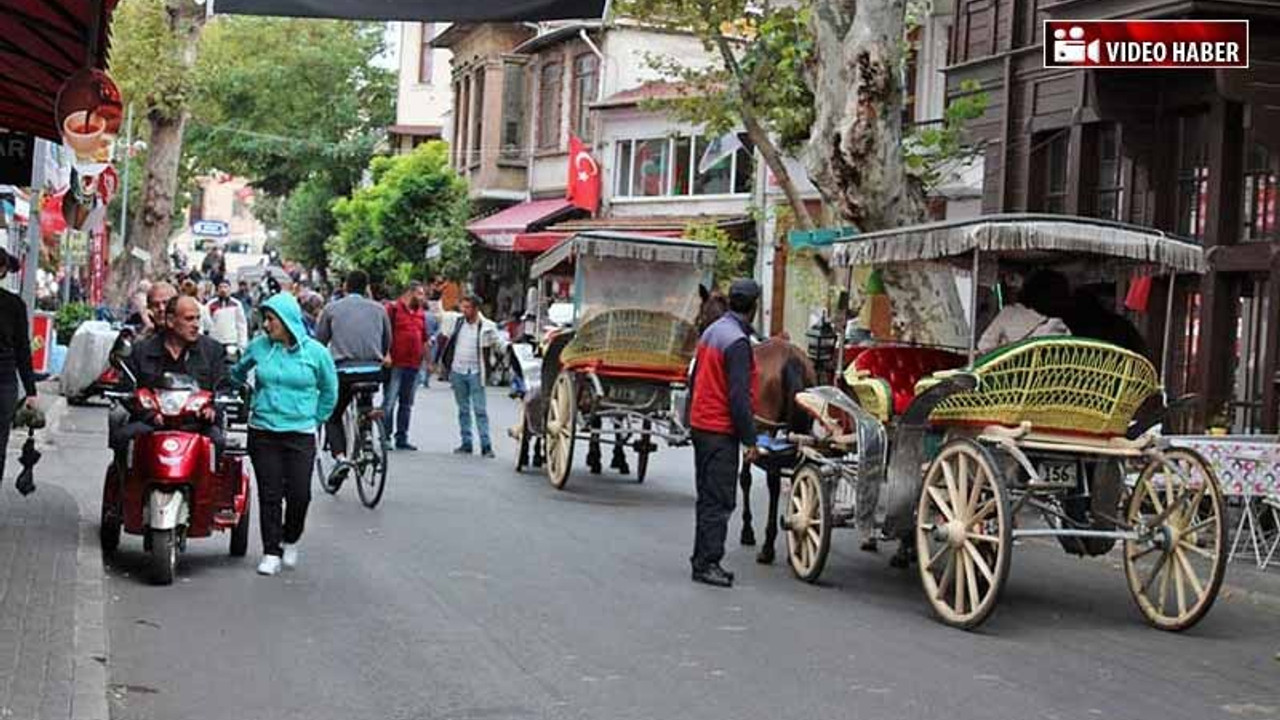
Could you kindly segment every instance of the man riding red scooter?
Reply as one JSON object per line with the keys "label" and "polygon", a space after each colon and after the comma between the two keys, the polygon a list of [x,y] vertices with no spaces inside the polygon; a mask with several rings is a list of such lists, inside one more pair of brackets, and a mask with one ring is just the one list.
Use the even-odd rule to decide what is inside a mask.
{"label": "man riding red scooter", "polygon": [[247,550],[249,530],[248,472],[240,448],[228,447],[225,438],[225,411],[238,415],[244,408],[238,397],[217,395],[226,368],[223,347],[199,333],[200,309],[194,298],[180,297],[171,301],[165,329],[131,347],[125,343],[112,359],[135,389],[131,392],[115,392],[110,395],[119,402],[111,417],[111,444],[115,453],[104,482],[100,535],[103,552],[111,553],[118,547],[121,531],[144,536],[144,547],[152,556],[152,580],[159,584],[172,583],[178,554],[189,538],[207,537],[215,531],[231,529],[231,555],[243,556]]}

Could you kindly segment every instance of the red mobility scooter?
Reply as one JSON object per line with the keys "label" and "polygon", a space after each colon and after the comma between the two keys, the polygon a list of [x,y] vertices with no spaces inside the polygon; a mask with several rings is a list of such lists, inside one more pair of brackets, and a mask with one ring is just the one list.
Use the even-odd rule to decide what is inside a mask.
{"label": "red mobility scooter", "polygon": [[[152,582],[163,585],[172,584],[180,551],[184,550],[188,539],[210,537],[214,532],[230,530],[230,554],[238,558],[247,554],[250,520],[249,473],[245,447],[228,436],[246,421],[246,403],[239,395],[214,393],[200,389],[193,378],[167,373],[158,388],[109,393],[109,397],[126,409],[134,420],[118,431],[116,456],[106,472],[102,499],[100,541],[103,552],[109,554],[118,548],[122,531],[143,537],[145,550],[150,554]],[[121,359],[132,350],[127,344],[112,358],[114,364],[135,388],[137,382]],[[201,417],[211,405],[221,410],[212,424]],[[213,433],[227,437],[220,452],[214,444]]]}

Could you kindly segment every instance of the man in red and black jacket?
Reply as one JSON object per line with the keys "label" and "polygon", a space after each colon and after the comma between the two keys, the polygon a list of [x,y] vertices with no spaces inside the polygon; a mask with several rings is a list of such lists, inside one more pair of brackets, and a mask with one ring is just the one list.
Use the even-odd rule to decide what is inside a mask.
{"label": "man in red and black jacket", "polygon": [[753,460],[756,452],[756,432],[754,415],[757,375],[750,338],[753,333],[750,320],[755,314],[760,292],[760,286],[752,280],[742,279],[732,283],[729,294],[729,311],[705,330],[698,343],[690,386],[690,424],[695,452],[695,468],[697,493],[695,540],[691,561],[693,581],[724,587],[732,586],[734,575],[721,567],[729,519],[735,507],[739,457],[745,453],[747,461]]}

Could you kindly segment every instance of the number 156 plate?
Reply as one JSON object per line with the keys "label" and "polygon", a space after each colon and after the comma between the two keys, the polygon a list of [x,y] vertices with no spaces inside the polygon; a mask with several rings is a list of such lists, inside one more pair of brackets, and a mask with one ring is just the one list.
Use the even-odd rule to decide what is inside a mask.
{"label": "number 156 plate", "polygon": [[1036,464],[1037,473],[1041,476],[1038,485],[1065,488],[1075,488],[1078,483],[1078,464],[1072,461],[1058,462],[1043,461]]}

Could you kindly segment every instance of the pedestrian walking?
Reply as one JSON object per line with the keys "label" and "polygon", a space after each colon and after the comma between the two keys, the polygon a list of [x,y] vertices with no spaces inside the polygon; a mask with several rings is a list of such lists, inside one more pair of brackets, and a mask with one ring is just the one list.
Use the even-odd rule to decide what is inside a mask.
{"label": "pedestrian walking", "polygon": [[690,385],[690,425],[695,454],[696,500],[696,522],[694,548],[691,560],[693,581],[721,587],[732,587],[734,575],[721,567],[729,519],[735,507],[740,455],[750,462],[756,457],[754,410],[757,379],[750,338],[753,333],[750,323],[755,314],[761,287],[752,280],[742,279],[731,284],[728,311],[705,330],[698,343]]}
{"label": "pedestrian walking", "polygon": [[252,369],[254,373],[254,392],[250,414],[248,448],[257,479],[263,555],[257,573],[269,576],[278,574],[282,568],[296,568],[299,559],[298,544],[303,533],[310,497],[310,478],[316,450],[315,441],[316,429],[329,418],[337,402],[338,382],[335,366],[328,350],[306,334],[298,301],[287,293],[278,293],[263,303],[262,312],[265,334],[257,336],[248,346],[242,359],[231,369],[231,377],[243,383]]}
{"label": "pedestrian walking", "polygon": [[248,325],[246,312],[240,302],[231,295],[230,281],[224,280],[218,284],[216,297],[207,304],[207,312],[211,319],[211,329],[209,336],[224,346],[231,345],[243,349],[248,343]]}
{"label": "pedestrian walking", "polygon": [[[37,393],[33,371],[27,308],[21,297],[0,287],[0,480],[3,480],[9,435],[18,405],[18,392],[20,384],[25,396],[23,405],[35,410]],[[19,260],[0,247],[0,281],[20,268]]]}
{"label": "pedestrian walking", "polygon": [[394,429],[394,447],[399,450],[417,451],[416,447],[408,441],[408,433],[417,386],[418,374],[425,355],[427,322],[423,310],[425,291],[423,284],[414,280],[398,300],[386,304],[386,311],[392,327],[391,362],[384,390],[383,417],[385,435],[391,436]]}
{"label": "pedestrian walking", "polygon": [[460,315],[454,323],[444,349],[442,362],[454,393],[457,408],[461,443],[454,451],[455,455],[473,453],[472,432],[472,414],[478,431],[482,457],[494,458],[490,436],[485,391],[485,350],[505,351],[505,345],[494,323],[483,316],[479,310],[481,299],[474,295],[467,295],[460,302]]}

